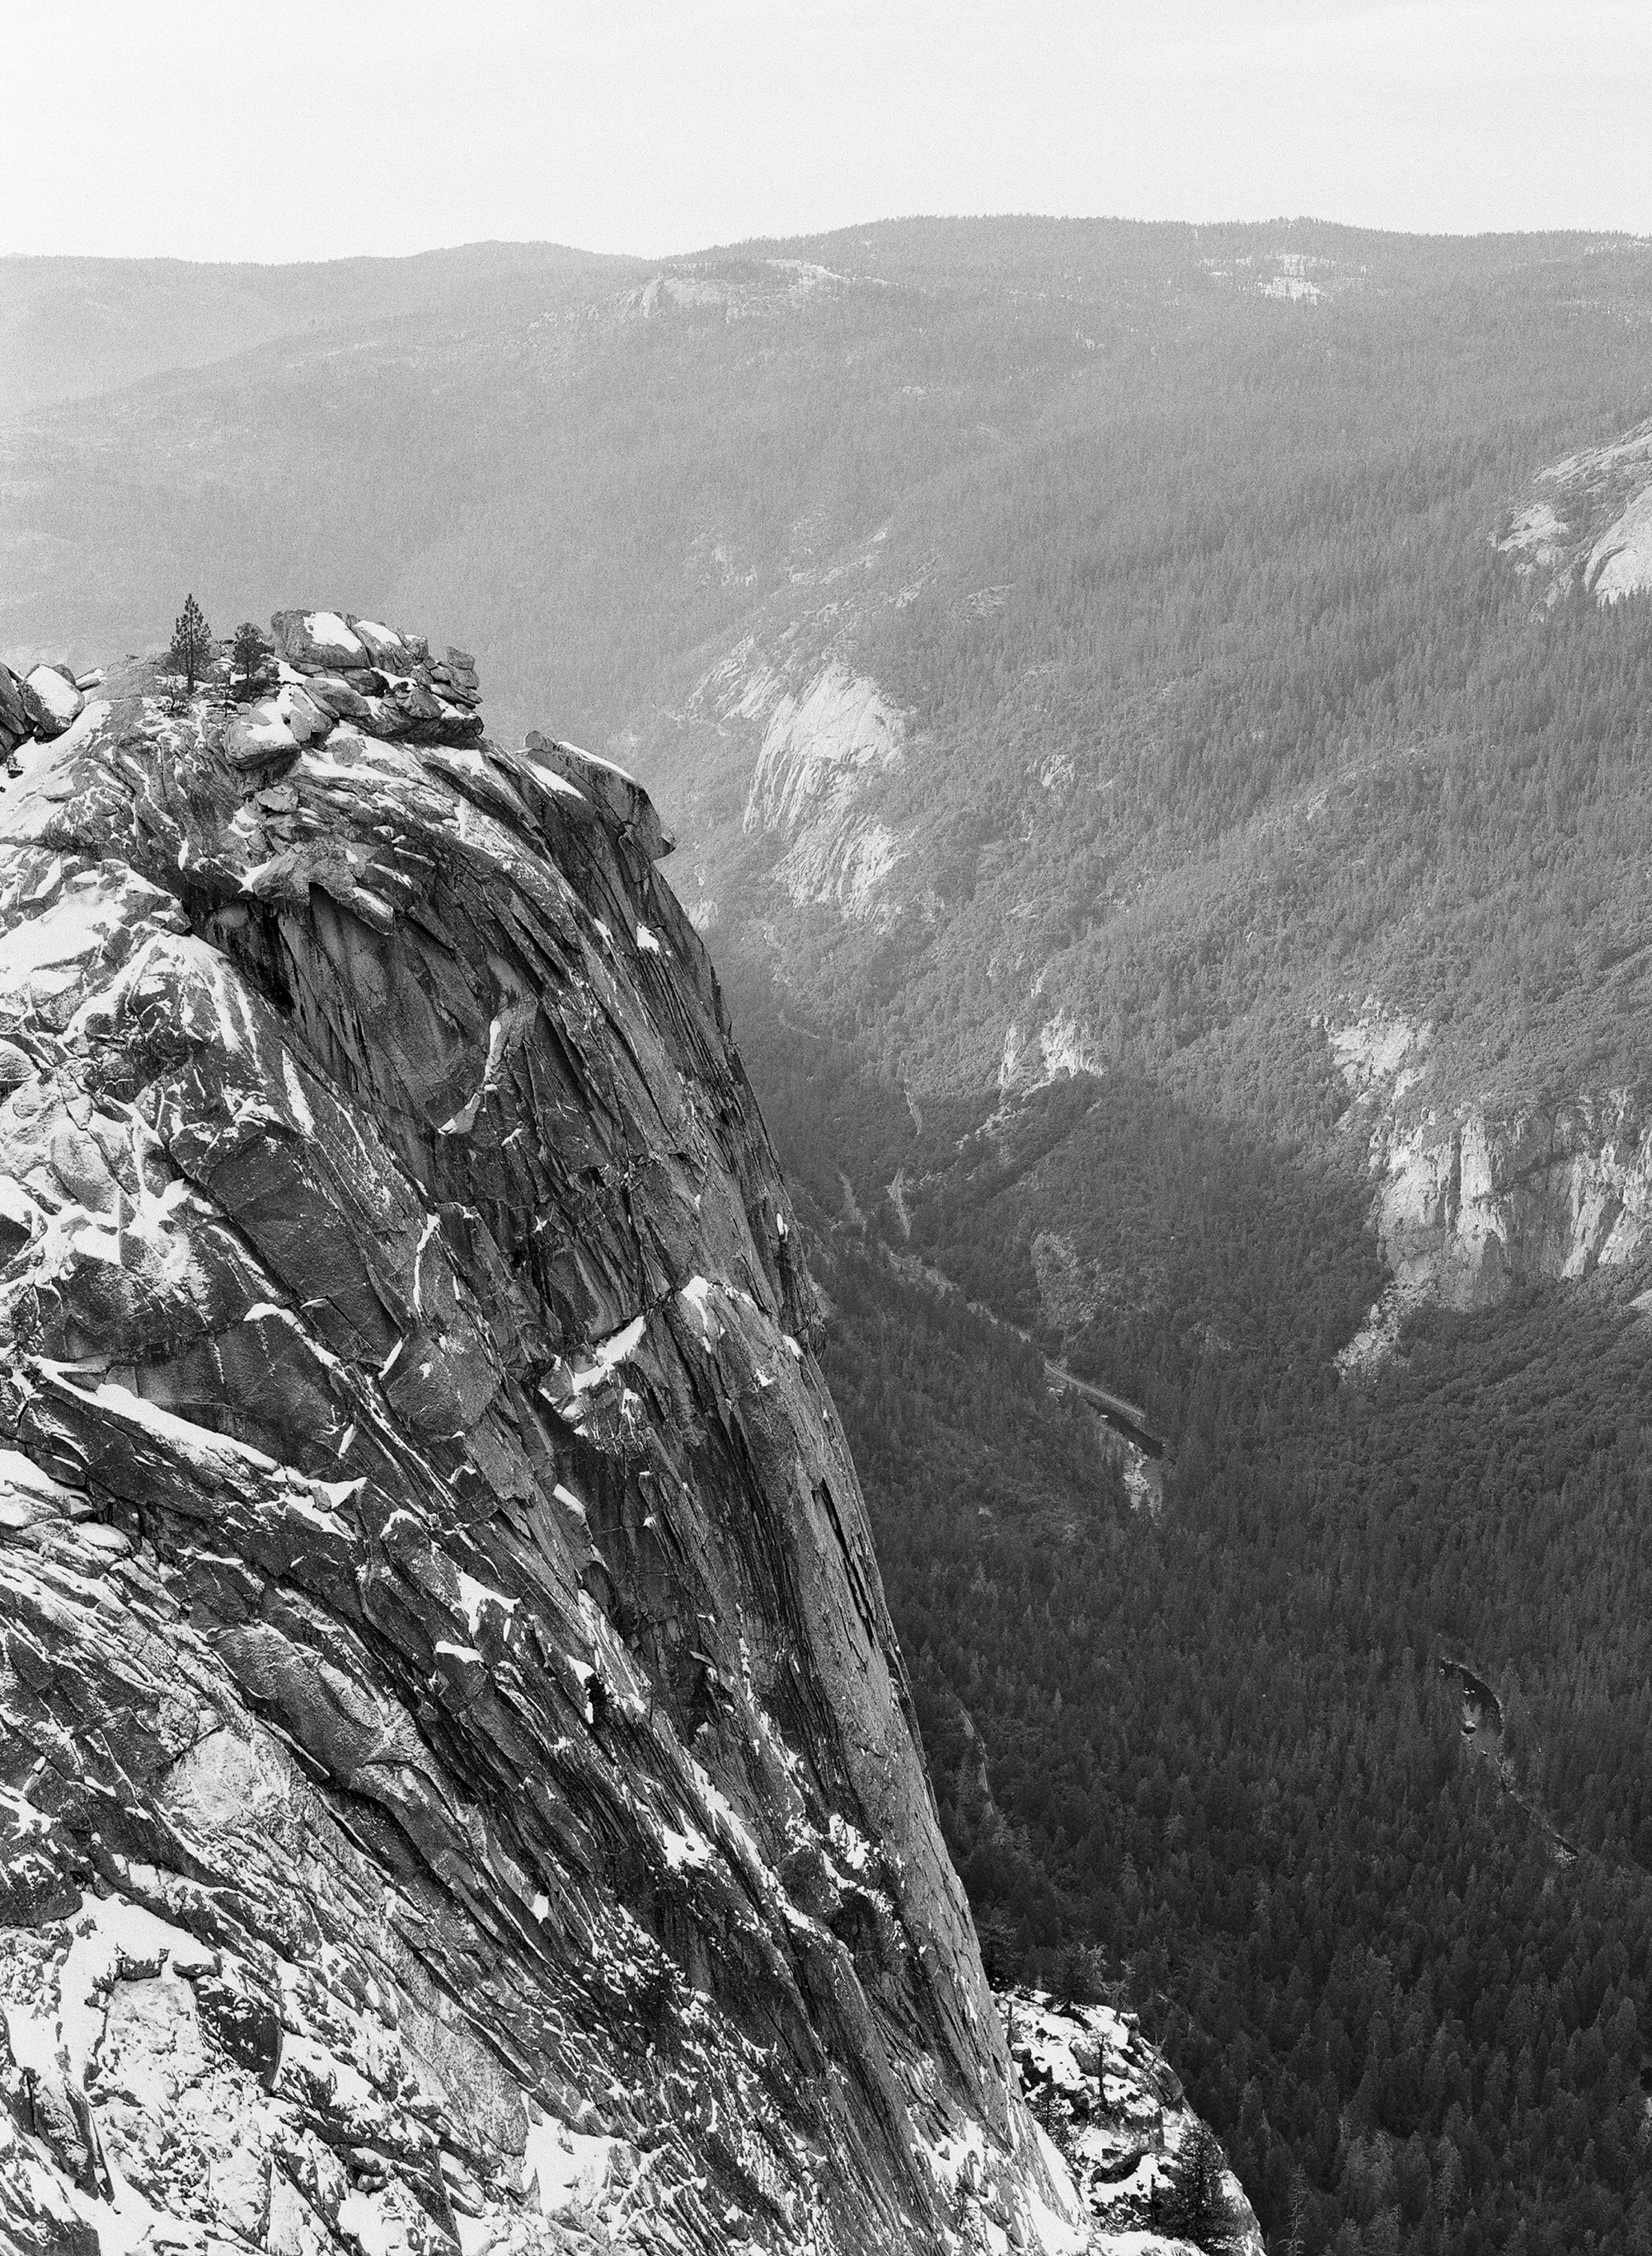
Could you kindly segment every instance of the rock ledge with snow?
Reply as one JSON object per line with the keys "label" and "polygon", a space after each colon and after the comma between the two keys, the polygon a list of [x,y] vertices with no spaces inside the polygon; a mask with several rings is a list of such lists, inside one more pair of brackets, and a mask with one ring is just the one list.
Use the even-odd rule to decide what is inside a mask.
{"label": "rock ledge with snow", "polygon": [[[1018,1987],[1001,1992],[999,2001],[1014,2061],[1036,2117],[1058,2149],[1077,2181],[1092,2220],[1091,2256],[1177,2256],[1190,2245],[1158,2224],[1185,2143],[1199,2122],[1171,2068],[1142,2034],[1135,2015],[1105,2005],[1060,2006],[1044,1992]],[[1231,2256],[1263,2256],[1262,2236],[1237,2179],[1228,2170],[1223,2184],[1231,2212]]]}

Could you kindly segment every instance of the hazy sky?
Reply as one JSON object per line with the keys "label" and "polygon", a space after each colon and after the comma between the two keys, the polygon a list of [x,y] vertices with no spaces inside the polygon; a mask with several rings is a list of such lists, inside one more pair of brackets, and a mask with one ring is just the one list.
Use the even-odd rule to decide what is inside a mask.
{"label": "hazy sky", "polygon": [[903,213],[1026,211],[1215,219],[1305,215],[1387,227],[1452,231],[1556,226],[1652,229],[1652,0],[24,0],[9,11],[0,176],[0,249],[278,259],[409,250],[494,236],[652,254]]}

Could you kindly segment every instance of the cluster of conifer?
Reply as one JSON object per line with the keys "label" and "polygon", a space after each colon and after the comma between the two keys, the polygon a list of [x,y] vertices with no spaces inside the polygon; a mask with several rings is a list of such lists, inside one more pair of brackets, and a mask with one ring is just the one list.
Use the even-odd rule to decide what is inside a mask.
{"label": "cluster of conifer", "polygon": [[[1645,1632],[1628,1634],[1609,1664],[1600,1648],[1652,1606],[1652,1555],[1626,1533],[1652,1518],[1652,1464],[1638,1442],[1628,1344],[1596,1385],[1578,1353],[1571,1396],[1537,1385],[1524,1428],[1509,1405],[1563,1323],[1545,1305],[1484,1320],[1441,1319],[1431,1348],[1367,1399],[1282,1383],[1260,1400],[1241,1371],[1195,1383],[1159,1520],[1129,1506],[1086,1413],[1046,1396],[1035,1350],[855,1246],[840,1243],[826,1280],[837,1311],[826,1364],[871,1502],[888,1591],[910,1660],[946,1829],[999,1971],[1057,1976],[1065,1945],[1099,1945],[1218,2130],[1270,2235],[1343,2256],[1407,2248],[1437,2256],[1641,2246],[1652,2222],[1642,2184],[1652,1985],[1652,1880],[1645,1863]],[[1441,1653],[1471,1653],[1505,1690],[1504,1761],[1474,1760],[1463,1744],[1461,1697],[1438,1668]],[[1530,1636],[1539,1589],[1550,1612],[1542,1637]]]}
{"label": "cluster of conifer", "polygon": [[[1640,1439],[1646,1322],[1630,1306],[1637,1279],[1529,1293],[1486,1316],[1418,1319],[1402,1359],[1368,1388],[1337,1383],[1329,1354],[1356,1323],[1377,1275],[1362,1191],[1123,1076],[1053,1090],[984,1137],[967,1107],[924,1103],[917,1126],[898,1088],[737,973],[731,986],[743,1048],[812,1224],[832,1310],[826,1362],[872,1509],[884,1579],[910,1665],[946,1833],[974,1905],[992,1970],[1069,1987],[1121,1982],[1222,2138],[1273,2242],[1304,2251],[1463,2256],[1652,2246],[1642,2174],[1652,2038],[1652,1802],[1643,1759],[1652,1715],[1652,1455]],[[1159,1517],[1131,1501],[1094,1417],[1046,1389],[1039,1315],[1032,1240],[1053,1214],[1121,1295],[1087,1336],[1137,1359],[1105,1376],[1149,1398],[1171,1441]],[[1461,1688],[1441,1659],[1468,1661],[1497,1699],[1502,1728],[1488,1760],[1463,1738]],[[912,1237],[880,1191],[906,1160]],[[971,1296],[937,1290],[924,1265],[967,1272]],[[865,1226],[848,1221],[840,1166]]]}

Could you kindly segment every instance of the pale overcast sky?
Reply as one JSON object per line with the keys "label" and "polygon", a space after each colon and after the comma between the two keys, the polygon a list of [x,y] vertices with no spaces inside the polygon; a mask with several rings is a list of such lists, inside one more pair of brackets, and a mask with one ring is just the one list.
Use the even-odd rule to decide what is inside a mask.
{"label": "pale overcast sky", "polygon": [[1209,219],[1304,215],[1395,229],[1458,231],[1559,226],[1652,230],[1652,0],[10,0],[0,159],[0,250],[275,259],[407,251],[484,238],[543,239],[650,255],[901,214],[1011,211]]}

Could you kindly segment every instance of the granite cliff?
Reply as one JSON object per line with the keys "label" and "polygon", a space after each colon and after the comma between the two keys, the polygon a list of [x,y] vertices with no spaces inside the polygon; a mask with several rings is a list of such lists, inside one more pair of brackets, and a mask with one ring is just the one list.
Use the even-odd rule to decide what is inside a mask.
{"label": "granite cliff", "polygon": [[1327,1044],[1352,1099],[1339,1124],[1340,1133],[1363,1143],[1374,1188],[1371,1216],[1392,1280],[1343,1358],[1356,1366],[1394,1344],[1406,1308],[1428,1301],[1463,1310],[1493,1306],[1517,1285],[1544,1280],[1575,1281],[1640,1258],[1652,1227],[1652,1126],[1641,1091],[1623,1087],[1554,1098],[1500,1101],[1455,1089],[1433,1068],[1431,1028],[1374,1009],[1347,1023],[1326,1026]]}
{"label": "granite cliff", "polygon": [[11,779],[0,793],[0,2241],[19,2251],[496,2252],[1080,2248],[1083,2206],[1024,2104],[935,1813],[854,1472],[812,1351],[816,1299],[706,956],[655,866],[669,844],[645,793],[622,772],[538,735],[507,751],[484,737],[473,663],[348,614],[285,612],[264,697],[232,707],[219,685],[186,697],[150,663],[0,691]]}
{"label": "granite cliff", "polygon": [[1642,1248],[1652,1217],[1652,1129],[1634,1094],[1622,1090],[1502,1111],[1473,1106],[1454,1121],[1425,1120],[1377,1149],[1382,1179],[1375,1209],[1384,1249],[1400,1288],[1426,1291],[1457,1307],[1488,1306],[1516,1282],[1543,1278],[1577,1279],[1629,1262]]}
{"label": "granite cliff", "polygon": [[1582,449],[1538,472],[1527,507],[1500,529],[1496,547],[1541,591],[1547,608],[1576,591],[1607,605],[1642,593],[1652,584],[1652,423],[1644,422],[1604,444]]}

